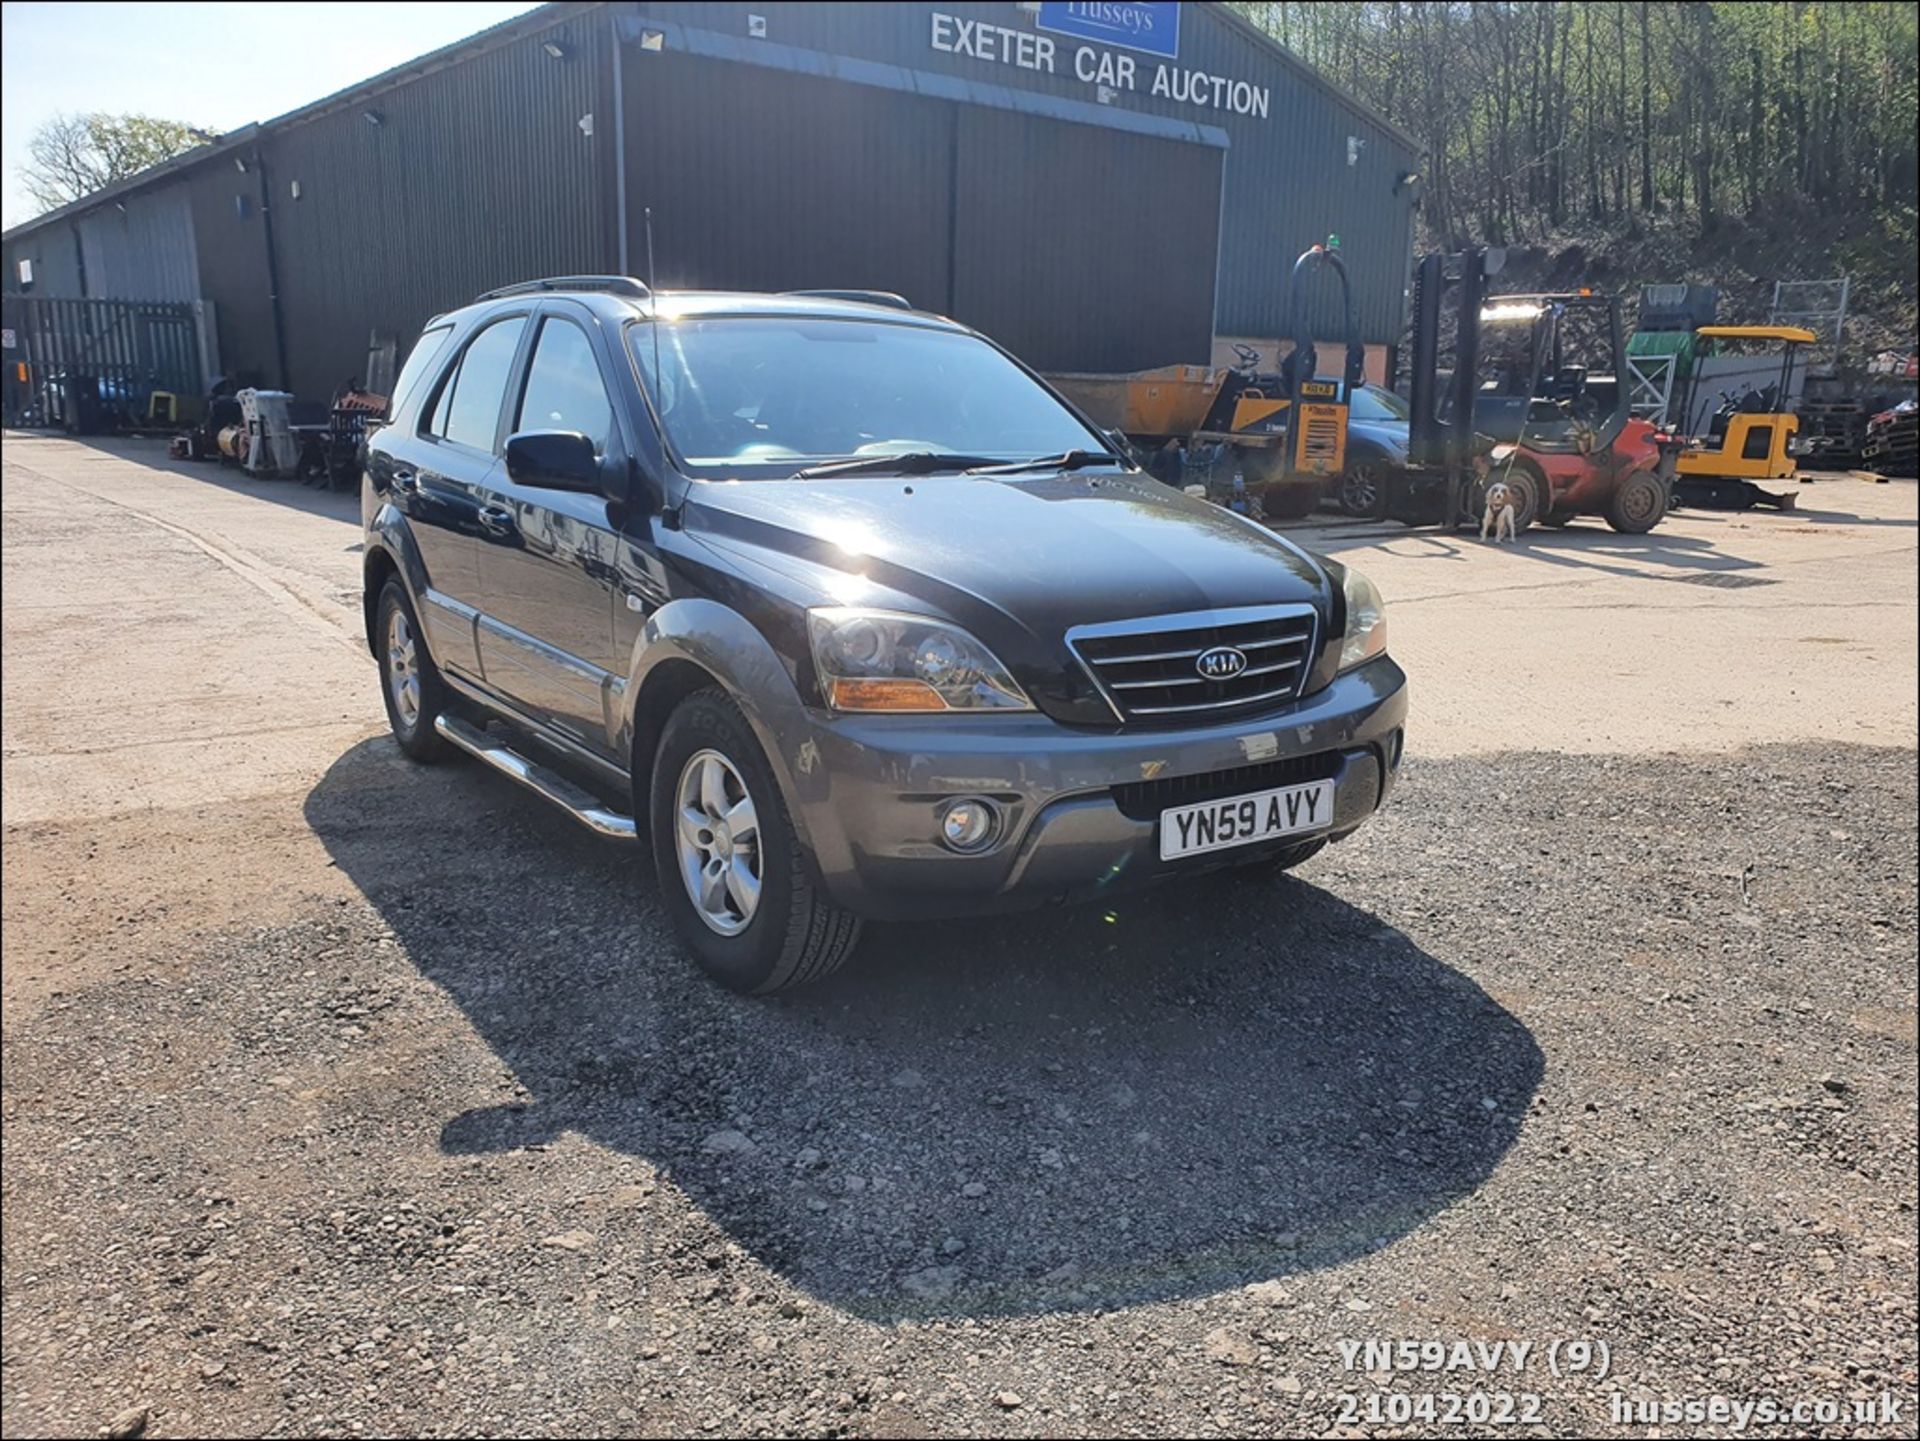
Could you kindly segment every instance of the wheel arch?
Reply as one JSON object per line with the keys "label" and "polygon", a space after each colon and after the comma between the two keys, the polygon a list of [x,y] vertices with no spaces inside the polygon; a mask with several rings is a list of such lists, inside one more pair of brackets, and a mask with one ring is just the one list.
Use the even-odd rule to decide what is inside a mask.
{"label": "wheel arch", "polygon": [[722,689],[743,714],[767,758],[792,822],[808,850],[825,866],[836,858],[819,854],[820,848],[841,849],[831,826],[817,823],[830,806],[829,782],[820,765],[811,721],[791,674],[768,639],[742,615],[716,601],[691,597],[669,602],[651,614],[636,641],[623,701],[621,748],[629,756],[629,771],[636,807],[650,791],[654,752],[667,717],[685,696],[709,685]]}

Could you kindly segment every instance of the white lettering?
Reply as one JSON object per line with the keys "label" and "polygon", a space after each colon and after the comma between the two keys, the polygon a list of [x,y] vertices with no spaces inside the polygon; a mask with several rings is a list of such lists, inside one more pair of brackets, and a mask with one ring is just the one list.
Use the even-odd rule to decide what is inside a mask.
{"label": "white lettering", "polygon": [[[937,11],[930,14],[929,44],[934,51],[1051,75],[1059,72],[1056,40],[1046,35]],[[1268,88],[1240,79],[1157,62],[1148,91],[1154,98],[1261,119],[1269,117],[1271,96]],[[1132,55],[1082,44],[1072,51],[1072,74],[1081,84],[1116,91],[1138,91],[1141,83],[1140,62]],[[1152,12],[1106,0],[1090,0],[1074,7],[1074,14],[1099,23],[1126,28],[1139,35],[1151,32],[1154,22]]]}

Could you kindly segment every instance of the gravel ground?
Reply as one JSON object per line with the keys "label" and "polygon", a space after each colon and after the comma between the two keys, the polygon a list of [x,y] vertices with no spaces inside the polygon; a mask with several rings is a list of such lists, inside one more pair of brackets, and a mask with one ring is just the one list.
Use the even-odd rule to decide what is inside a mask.
{"label": "gravel ground", "polygon": [[[1710,757],[1528,755],[1411,763],[1392,808],[1292,878],[1224,874],[1098,907],[918,930],[876,927],[848,972],[791,1000],[741,1001],[707,987],[675,953],[637,864],[477,768],[411,769],[384,738],[349,749],[307,797],[304,814],[353,893],[276,896],[281,919],[170,939],[159,957],[127,930],[104,978],[11,1016],[4,1051],[4,1431],[91,1435],[131,1408],[148,1408],[147,1434],[560,1433],[889,1435],[1324,1432],[1357,1420],[1340,1398],[1498,1390],[1541,1395],[1539,1434],[1618,1434],[1607,1399],[1897,1397],[1902,1419],[1829,1435],[1913,1435],[1916,1400],[1916,785],[1912,751],[1801,745]],[[1342,1367],[1341,1340],[1533,1341],[1521,1374],[1374,1375]],[[1610,1374],[1554,1378],[1538,1355],[1557,1337],[1605,1341]]]}

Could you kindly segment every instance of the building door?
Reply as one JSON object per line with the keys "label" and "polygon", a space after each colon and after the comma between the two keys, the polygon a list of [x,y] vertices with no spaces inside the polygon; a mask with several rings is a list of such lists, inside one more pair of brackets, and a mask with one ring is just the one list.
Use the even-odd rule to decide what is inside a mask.
{"label": "building door", "polygon": [[[954,317],[984,331],[1040,371],[1123,372],[1178,363],[1207,364],[1211,354],[1224,149],[978,106],[959,107],[955,182]],[[1286,260],[1275,254],[1274,284],[1283,285]]]}

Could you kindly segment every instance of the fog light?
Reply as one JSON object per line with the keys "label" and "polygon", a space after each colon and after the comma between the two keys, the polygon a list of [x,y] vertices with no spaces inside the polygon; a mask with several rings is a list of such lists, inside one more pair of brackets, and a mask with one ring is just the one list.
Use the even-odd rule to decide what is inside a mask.
{"label": "fog light", "polygon": [[942,839],[949,848],[961,852],[973,852],[982,849],[993,840],[997,827],[996,812],[991,803],[980,798],[962,798],[945,802],[940,808],[939,819]]}

